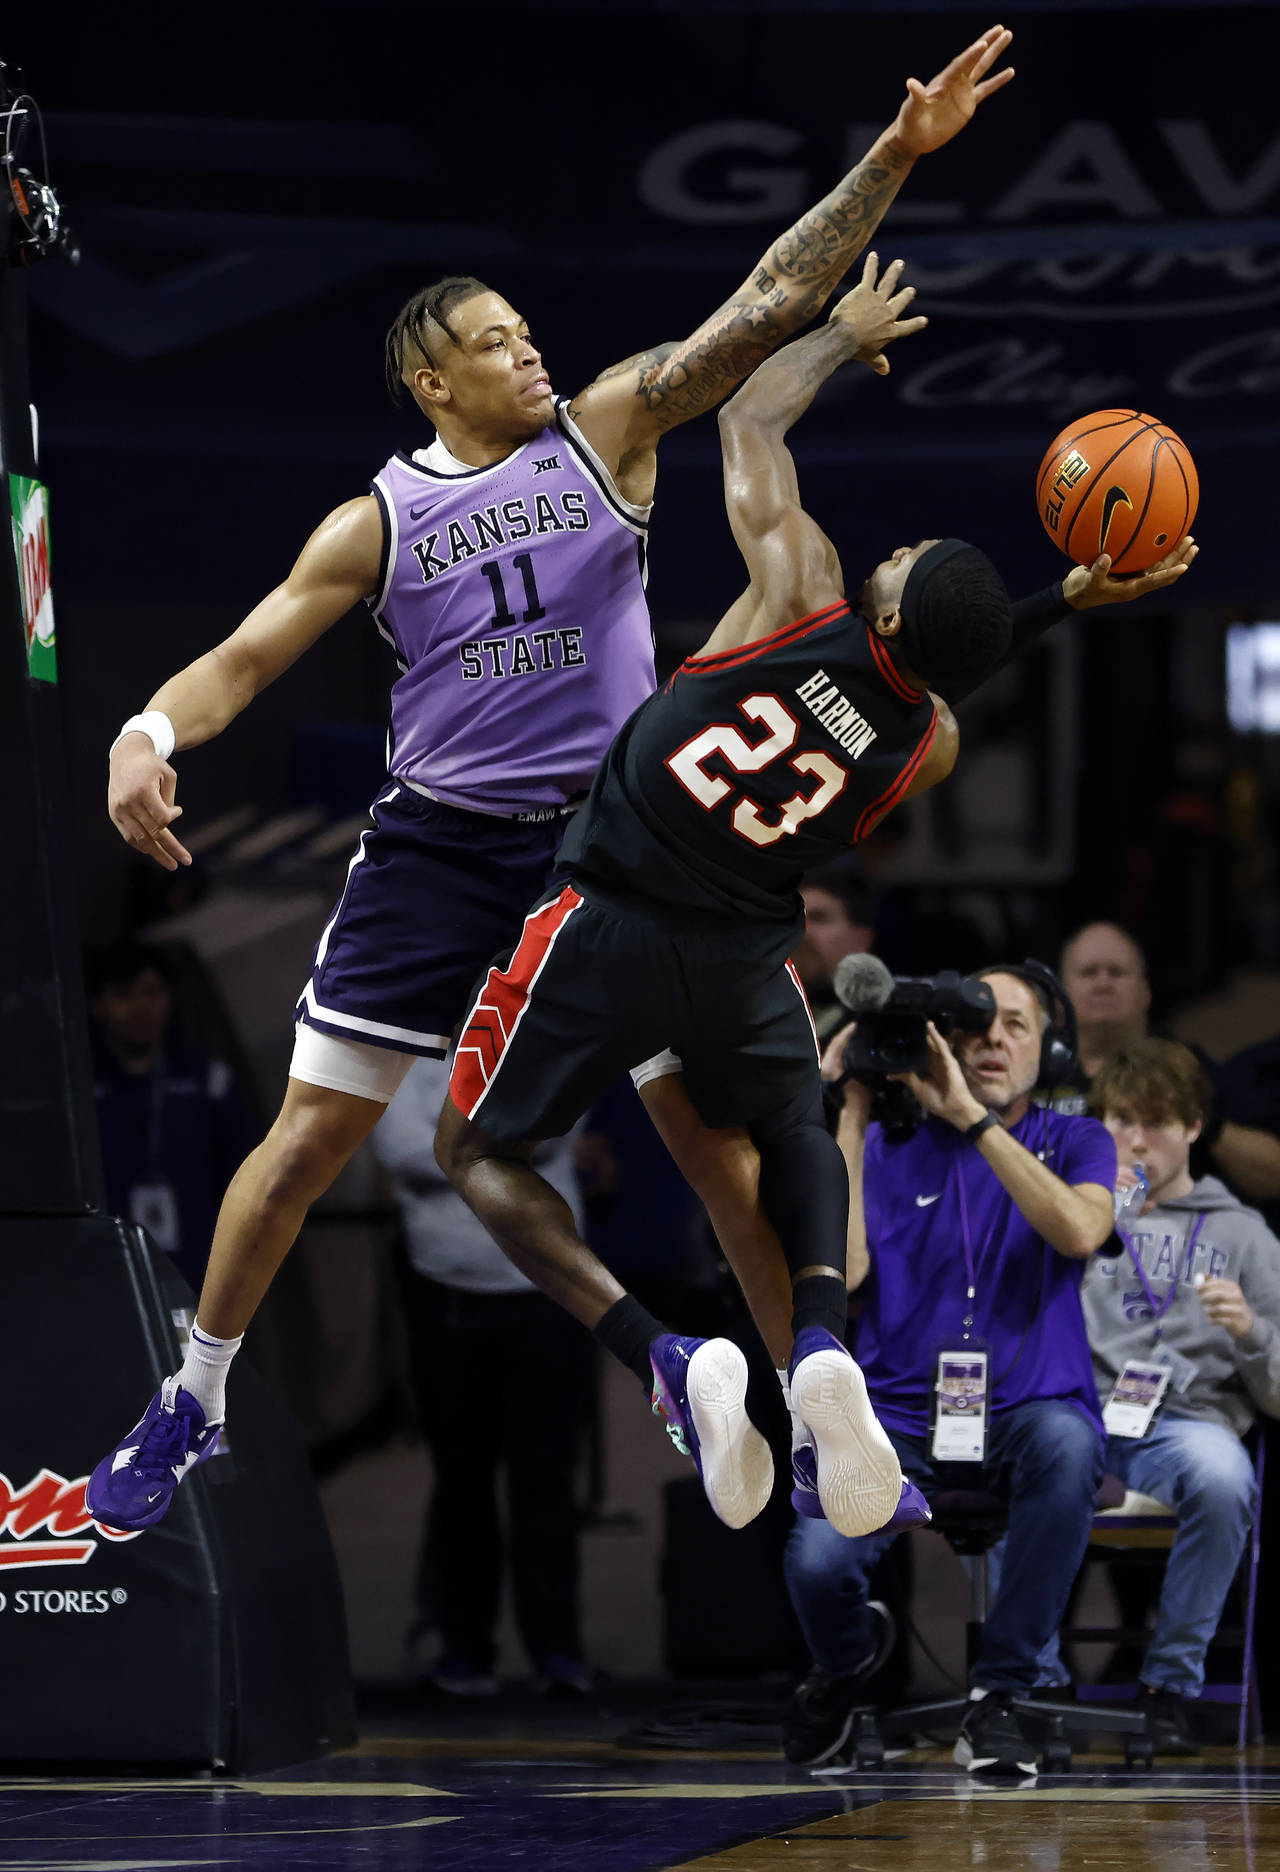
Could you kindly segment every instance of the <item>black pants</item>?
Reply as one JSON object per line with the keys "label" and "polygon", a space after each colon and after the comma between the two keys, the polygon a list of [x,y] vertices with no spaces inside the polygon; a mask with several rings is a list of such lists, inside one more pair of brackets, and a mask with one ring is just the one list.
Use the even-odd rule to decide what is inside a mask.
{"label": "black pants", "polygon": [[[420,1552],[416,1595],[420,1617],[440,1631],[445,1652],[484,1672],[492,1666],[504,1564],[509,1562],[517,1627],[533,1665],[553,1653],[580,1657],[577,1471],[594,1400],[595,1354],[589,1334],[540,1292],[482,1296],[449,1289],[406,1268],[403,1281],[413,1384],[422,1433],[432,1458],[436,1479]],[[499,1509],[499,1471],[506,1473],[506,1532]]]}

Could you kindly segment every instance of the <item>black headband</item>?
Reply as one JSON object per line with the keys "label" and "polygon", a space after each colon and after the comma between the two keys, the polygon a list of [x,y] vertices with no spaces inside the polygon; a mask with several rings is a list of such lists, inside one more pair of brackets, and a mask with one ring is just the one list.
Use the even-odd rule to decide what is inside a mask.
{"label": "black headband", "polygon": [[937,568],[960,551],[971,550],[969,542],[956,538],[948,538],[937,541],[914,562],[906,580],[899,603],[904,630],[909,634],[917,618],[918,607],[926,584]]}

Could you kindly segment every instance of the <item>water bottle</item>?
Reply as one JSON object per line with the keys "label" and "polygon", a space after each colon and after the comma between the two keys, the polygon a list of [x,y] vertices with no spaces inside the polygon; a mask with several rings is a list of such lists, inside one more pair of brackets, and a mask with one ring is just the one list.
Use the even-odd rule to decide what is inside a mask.
{"label": "water bottle", "polygon": [[1129,1227],[1137,1220],[1148,1197],[1150,1186],[1149,1180],[1144,1164],[1134,1163],[1132,1169],[1136,1180],[1132,1187],[1126,1188],[1117,1187],[1113,1192],[1114,1222],[1117,1227]]}

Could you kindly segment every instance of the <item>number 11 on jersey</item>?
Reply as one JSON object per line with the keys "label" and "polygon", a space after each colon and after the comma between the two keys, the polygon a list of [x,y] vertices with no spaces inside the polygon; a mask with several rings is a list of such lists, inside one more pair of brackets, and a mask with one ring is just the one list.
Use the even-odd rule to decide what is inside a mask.
{"label": "number 11 on jersey", "polygon": [[[531,553],[525,552],[513,556],[512,565],[521,574],[527,608],[523,613],[522,621],[526,624],[537,622],[547,615],[545,609],[541,604],[535,581]],[[481,563],[480,570],[489,582],[493,595],[495,610],[490,625],[512,627],[517,620],[509,607],[501,567],[496,560]]]}

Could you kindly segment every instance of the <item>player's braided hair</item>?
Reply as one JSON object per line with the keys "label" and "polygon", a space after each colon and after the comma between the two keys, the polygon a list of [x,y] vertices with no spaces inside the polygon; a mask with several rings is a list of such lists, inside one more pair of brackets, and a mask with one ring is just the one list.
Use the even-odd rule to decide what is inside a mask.
{"label": "player's braided hair", "polygon": [[403,376],[406,342],[411,341],[428,361],[435,363],[426,335],[430,324],[439,327],[456,347],[458,339],[448,322],[448,314],[454,305],[489,289],[472,276],[450,276],[420,290],[398,312],[387,335],[385,349],[385,371],[387,388],[393,403],[402,404],[408,400]]}

